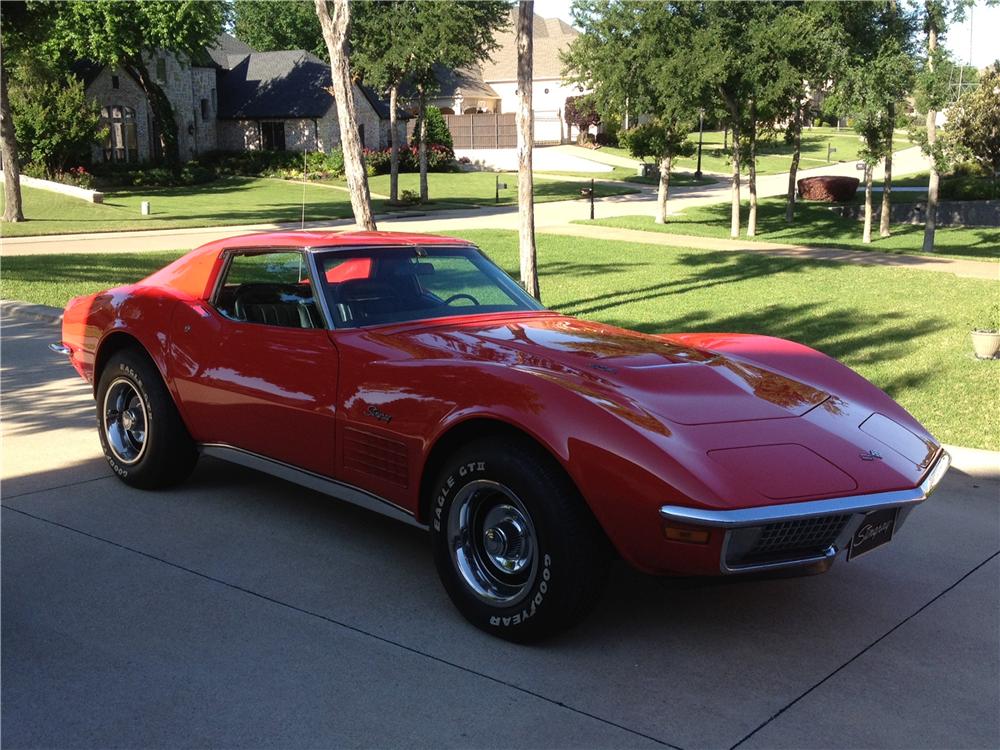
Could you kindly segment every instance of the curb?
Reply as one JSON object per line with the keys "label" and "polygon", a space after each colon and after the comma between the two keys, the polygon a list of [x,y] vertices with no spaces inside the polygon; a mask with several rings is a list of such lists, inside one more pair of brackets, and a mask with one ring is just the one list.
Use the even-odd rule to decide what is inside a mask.
{"label": "curb", "polygon": [[5,316],[11,316],[23,319],[39,321],[53,325],[61,325],[64,310],[54,307],[13,300],[0,300],[0,308]]}

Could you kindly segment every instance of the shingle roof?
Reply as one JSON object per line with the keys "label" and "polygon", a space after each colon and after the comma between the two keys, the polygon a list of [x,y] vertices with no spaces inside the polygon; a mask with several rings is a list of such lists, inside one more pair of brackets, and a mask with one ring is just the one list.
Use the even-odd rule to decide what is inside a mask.
{"label": "shingle roof", "polygon": [[[440,64],[435,64],[432,69],[438,85],[433,95],[442,98],[453,97],[460,88],[466,100],[478,98],[488,98],[499,99],[500,95],[488,84],[483,81],[481,71],[476,67],[471,67],[454,70]],[[400,89],[400,96],[406,99],[416,97],[416,89],[412,82],[405,82]]]}
{"label": "shingle roof", "polygon": [[[533,20],[533,78],[561,78],[562,64],[559,58],[559,52],[566,49],[579,34],[576,29],[557,18],[545,19],[535,13]],[[485,82],[500,81],[512,81],[517,79],[516,23],[516,10],[511,10],[511,23],[507,31],[498,34],[496,40],[501,46],[493,55],[492,59],[485,62],[482,66],[482,77]]]}
{"label": "shingle roof", "polygon": [[[268,52],[252,52],[243,55],[231,68],[221,73],[219,83],[219,118],[226,119],[295,118],[323,118],[335,101],[328,90],[331,85],[331,73],[329,64],[305,50],[284,50]],[[389,119],[389,106],[370,88],[361,84],[359,89],[381,119]],[[236,58],[238,53],[225,53]]]}
{"label": "shingle roof", "polygon": [[205,49],[207,56],[222,69],[230,69],[240,62],[246,56],[255,51],[248,45],[237,38],[227,33],[222,33],[217,38],[213,46]]}
{"label": "shingle roof", "polygon": [[267,52],[251,52],[233,67],[221,74],[219,89],[219,117],[223,119],[247,119],[288,117],[297,118],[316,118],[324,116],[334,101],[327,89],[331,84],[329,65],[302,50]]}

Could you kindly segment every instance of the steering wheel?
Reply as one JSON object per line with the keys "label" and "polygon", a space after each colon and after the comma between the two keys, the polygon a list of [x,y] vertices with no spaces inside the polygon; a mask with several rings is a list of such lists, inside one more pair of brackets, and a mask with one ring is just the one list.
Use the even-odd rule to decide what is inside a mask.
{"label": "steering wheel", "polygon": [[448,306],[453,302],[460,299],[469,299],[475,306],[480,306],[479,301],[472,295],[465,293],[456,293],[444,300],[443,305]]}

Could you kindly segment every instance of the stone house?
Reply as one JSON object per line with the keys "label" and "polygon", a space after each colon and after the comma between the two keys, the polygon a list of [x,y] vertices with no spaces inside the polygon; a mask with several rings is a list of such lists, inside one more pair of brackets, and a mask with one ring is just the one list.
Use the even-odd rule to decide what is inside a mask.
{"label": "stone house", "polygon": [[[144,57],[148,68],[170,100],[178,126],[178,144],[182,161],[210,151],[279,150],[330,150],[341,143],[335,101],[327,89],[331,84],[329,65],[305,50],[258,52],[229,34],[224,34],[196,60],[159,50]],[[159,156],[159,136],[154,130],[149,104],[138,82],[121,69],[104,68],[83,62],[76,67],[85,84],[87,94],[100,104],[102,119],[109,129],[107,143],[94,148],[95,161],[144,162]],[[388,147],[389,106],[368,87],[355,85],[354,90],[361,139],[366,148],[377,149]]]}

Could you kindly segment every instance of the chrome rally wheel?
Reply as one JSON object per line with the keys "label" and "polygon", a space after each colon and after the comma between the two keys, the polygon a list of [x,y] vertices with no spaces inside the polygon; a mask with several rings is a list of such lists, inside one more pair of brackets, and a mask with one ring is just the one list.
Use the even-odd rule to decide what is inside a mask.
{"label": "chrome rally wheel", "polygon": [[531,642],[571,626],[583,618],[600,596],[612,550],[609,542],[570,478],[552,456],[532,441],[511,435],[478,438],[461,448],[444,461],[426,499],[435,563],[444,589],[461,614],[475,626],[512,642]]}
{"label": "chrome rally wheel", "polygon": [[181,481],[190,474],[198,457],[197,449],[156,366],[143,350],[129,347],[113,353],[99,373],[96,391],[97,424],[102,450],[111,469],[126,484],[146,490],[169,486]]}
{"label": "chrome rally wheel", "polygon": [[112,382],[105,393],[103,405],[103,422],[106,440],[111,451],[122,464],[132,465],[141,459],[145,451],[149,426],[148,408],[137,386],[127,378],[119,377]]}
{"label": "chrome rally wheel", "polygon": [[525,506],[509,488],[500,483],[488,480],[476,480],[464,486],[452,502],[448,519],[447,531],[452,561],[464,583],[474,595],[490,606],[512,606],[523,600],[530,589],[538,570],[538,547],[533,522]]}

